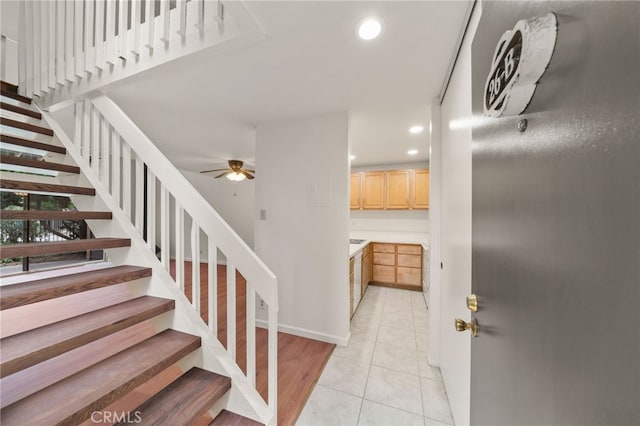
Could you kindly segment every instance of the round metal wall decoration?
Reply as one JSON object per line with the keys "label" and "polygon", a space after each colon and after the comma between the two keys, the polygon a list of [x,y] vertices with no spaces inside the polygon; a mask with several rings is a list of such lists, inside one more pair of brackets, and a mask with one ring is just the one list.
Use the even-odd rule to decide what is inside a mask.
{"label": "round metal wall decoration", "polygon": [[555,46],[557,35],[557,18],[552,12],[544,15],[518,21],[512,30],[506,31],[501,37],[496,46],[490,71],[484,88],[484,114],[494,117],[518,115],[525,111],[531,100],[540,79],[549,65]]}

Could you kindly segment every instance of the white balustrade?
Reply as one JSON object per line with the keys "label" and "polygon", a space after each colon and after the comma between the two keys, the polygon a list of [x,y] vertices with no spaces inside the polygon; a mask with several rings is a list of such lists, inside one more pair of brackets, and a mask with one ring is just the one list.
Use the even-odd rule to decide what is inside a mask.
{"label": "white balustrade", "polygon": [[[146,237],[148,249],[155,253],[157,243],[161,249],[160,263],[169,273],[173,256],[175,268],[175,284],[184,291],[186,274],[185,261],[189,258],[184,250],[189,247],[191,264],[191,303],[196,312],[201,312],[201,286],[207,286],[207,325],[214,335],[218,335],[218,279],[218,250],[226,257],[226,350],[234,362],[237,356],[236,291],[236,271],[246,278],[246,377],[251,386],[256,387],[256,295],[266,303],[268,336],[268,405],[275,415],[277,404],[277,326],[278,294],[276,277],[184,177],[128,117],[107,96],[101,95],[94,98],[79,100],[75,105],[74,146],[79,153],[83,168],[92,170],[141,236]],[[201,277],[200,271],[201,261],[207,264],[207,277]],[[206,260],[201,259],[200,247],[207,247]],[[159,195],[159,205],[156,204],[156,190]],[[201,238],[206,238],[206,246],[201,244]],[[191,240],[185,248],[185,239]],[[172,233],[170,224],[174,224]]]}
{"label": "white balustrade", "polygon": [[21,94],[34,98],[40,106],[50,106],[82,95],[118,80],[201,49],[208,48],[225,40],[220,27],[222,5],[217,1],[190,0],[161,0],[156,14],[156,0],[32,0],[20,3],[19,10],[20,48],[17,83]]}

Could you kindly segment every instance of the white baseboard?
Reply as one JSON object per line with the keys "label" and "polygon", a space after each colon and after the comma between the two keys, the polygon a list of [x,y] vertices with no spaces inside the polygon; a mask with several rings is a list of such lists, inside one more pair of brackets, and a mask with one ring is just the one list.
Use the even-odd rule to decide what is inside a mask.
{"label": "white baseboard", "polygon": [[[283,324],[278,324],[278,331],[281,332],[298,336],[312,339],[342,346],[346,346],[350,338],[350,333],[344,337],[337,336],[315,331]],[[256,319],[256,326],[267,329],[267,321],[258,319]]]}

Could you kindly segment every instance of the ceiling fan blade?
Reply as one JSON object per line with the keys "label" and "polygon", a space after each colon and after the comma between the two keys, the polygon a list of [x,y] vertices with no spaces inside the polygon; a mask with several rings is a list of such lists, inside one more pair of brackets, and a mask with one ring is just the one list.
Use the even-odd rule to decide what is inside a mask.
{"label": "ceiling fan blade", "polygon": [[214,169],[210,170],[200,171],[200,173],[208,173],[213,172],[224,171],[228,170],[228,168],[225,168],[221,169]]}
{"label": "ceiling fan blade", "polygon": [[255,176],[254,176],[246,171],[247,170],[242,170],[241,173],[249,179],[255,179]]}
{"label": "ceiling fan blade", "polygon": [[251,173],[255,173],[255,170],[250,169],[246,169],[244,168],[241,170]]}
{"label": "ceiling fan blade", "polygon": [[228,175],[234,172],[230,170],[229,170],[225,172],[221,174],[220,174],[217,176],[215,176],[215,179],[223,177]]}

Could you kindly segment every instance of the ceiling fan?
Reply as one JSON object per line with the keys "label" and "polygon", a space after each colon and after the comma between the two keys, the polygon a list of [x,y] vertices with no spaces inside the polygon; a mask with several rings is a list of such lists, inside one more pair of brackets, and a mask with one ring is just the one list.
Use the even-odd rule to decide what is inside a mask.
{"label": "ceiling fan", "polygon": [[225,169],[217,169],[201,171],[200,173],[208,173],[222,171],[224,172],[214,177],[217,179],[226,176],[229,180],[236,181],[241,181],[245,179],[245,178],[252,179],[256,178],[250,173],[255,173],[255,170],[247,169],[243,168],[244,162],[239,160],[228,160],[229,168]]}

